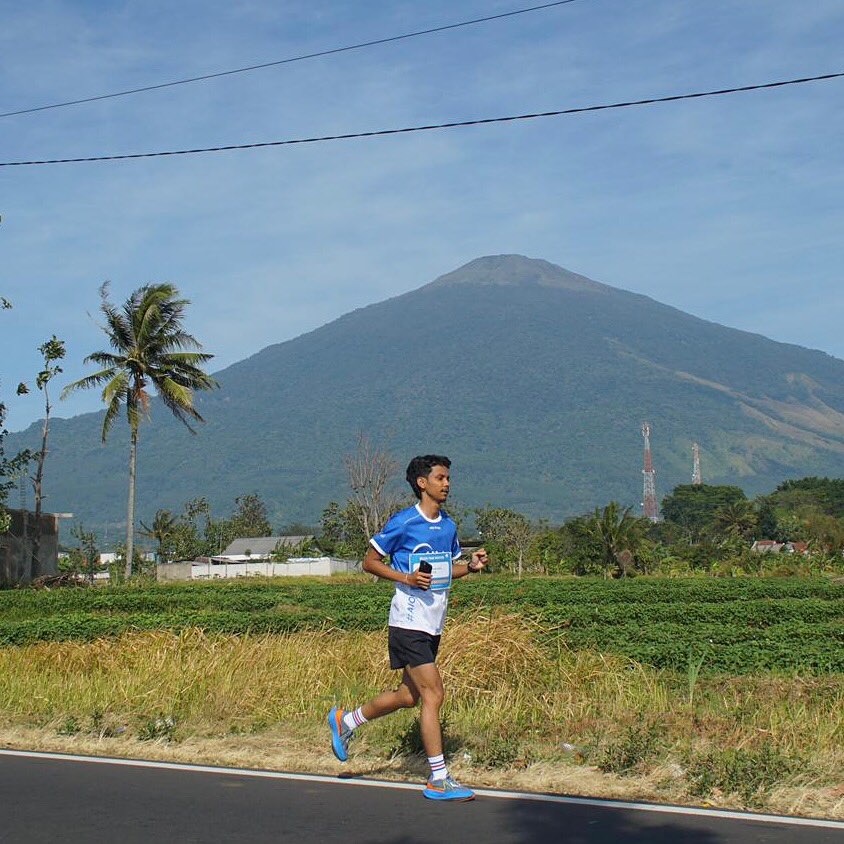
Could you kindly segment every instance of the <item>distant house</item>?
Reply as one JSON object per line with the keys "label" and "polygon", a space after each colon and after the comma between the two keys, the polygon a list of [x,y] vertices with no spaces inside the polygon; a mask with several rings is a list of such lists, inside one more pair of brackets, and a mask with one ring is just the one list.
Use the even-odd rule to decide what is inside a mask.
{"label": "distant house", "polygon": [[809,550],[808,543],[804,542],[779,542],[772,540],[756,540],[751,547],[751,551],[759,553],[793,553],[808,554]]}
{"label": "distant house", "polygon": [[784,543],[777,542],[773,540],[756,540],[751,547],[751,551],[759,553],[778,553],[784,548]]}
{"label": "distant house", "polygon": [[219,554],[214,556],[210,559],[216,563],[253,562],[270,560],[276,549],[280,547],[289,549],[292,551],[314,542],[314,535],[306,536],[279,536],[244,538],[236,539]]}
{"label": "distant house", "polygon": [[[121,555],[116,552],[101,552],[99,555],[99,565],[112,565],[119,562],[122,562],[125,555]],[[138,552],[138,554],[142,560],[149,562],[155,560],[156,556],[154,552],[148,552]]]}

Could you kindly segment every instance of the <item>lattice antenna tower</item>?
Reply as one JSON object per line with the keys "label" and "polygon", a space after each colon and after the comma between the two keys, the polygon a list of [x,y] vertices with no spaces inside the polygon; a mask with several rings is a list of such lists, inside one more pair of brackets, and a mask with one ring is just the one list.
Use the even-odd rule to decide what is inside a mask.
{"label": "lattice antenna tower", "polygon": [[18,477],[19,495],[19,506],[22,511],[26,511],[28,508],[28,502],[27,489],[29,481],[28,475],[26,471],[21,471]]}
{"label": "lattice antenna tower", "polygon": [[659,510],[656,496],[655,479],[655,472],[652,459],[650,440],[650,427],[648,422],[644,422],[642,426],[642,433],[644,440],[643,491],[643,513],[644,517],[654,522],[659,521]]}
{"label": "lattice antenna tower", "polygon": [[693,458],[693,464],[692,483],[695,485],[702,485],[702,478],[700,456],[700,449],[699,445],[696,441],[692,446]]}

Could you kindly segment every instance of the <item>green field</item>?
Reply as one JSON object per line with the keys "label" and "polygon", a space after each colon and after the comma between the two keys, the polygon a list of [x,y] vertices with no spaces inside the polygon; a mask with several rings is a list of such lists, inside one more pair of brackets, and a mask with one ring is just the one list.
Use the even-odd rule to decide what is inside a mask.
{"label": "green field", "polygon": [[[626,581],[587,579],[528,578],[521,581],[495,575],[457,584],[452,593],[452,614],[481,608],[519,613],[538,623],[545,642],[620,654],[656,667],[682,670],[702,659],[702,672],[743,674],[765,671],[818,674],[844,672],[844,584],[819,578],[661,579],[640,578]],[[390,586],[361,577],[326,581],[286,579],[112,587],[92,589],[18,590],[0,592],[0,645],[20,645],[40,641],[89,640],[135,630],[178,630],[195,626],[211,633],[286,632],[333,627],[345,630],[375,630],[384,627],[391,594]]]}

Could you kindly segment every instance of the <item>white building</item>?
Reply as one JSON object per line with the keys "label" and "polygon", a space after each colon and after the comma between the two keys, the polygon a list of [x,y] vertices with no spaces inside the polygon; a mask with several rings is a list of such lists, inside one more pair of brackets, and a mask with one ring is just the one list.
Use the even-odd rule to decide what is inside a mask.
{"label": "white building", "polygon": [[314,536],[280,536],[239,538],[230,543],[221,553],[212,557],[214,562],[222,563],[270,561],[277,548],[286,548],[293,552],[314,541]]}

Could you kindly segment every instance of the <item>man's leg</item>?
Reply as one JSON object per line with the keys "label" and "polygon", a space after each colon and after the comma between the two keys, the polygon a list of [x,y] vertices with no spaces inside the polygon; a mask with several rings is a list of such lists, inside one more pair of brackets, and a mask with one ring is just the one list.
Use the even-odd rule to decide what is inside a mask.
{"label": "man's leg", "polygon": [[357,709],[346,712],[337,707],[332,708],[328,715],[328,722],[332,737],[332,748],[339,761],[346,761],[348,757],[348,744],[355,729],[370,720],[387,715],[401,708],[415,707],[421,694],[405,668],[399,689],[383,692]]}
{"label": "man's leg", "polygon": [[444,698],[444,690],[442,680],[437,665],[433,662],[414,667],[408,667],[405,672],[417,690],[422,702],[420,720],[420,728],[423,745],[429,758],[441,756],[443,752],[442,732],[440,722],[440,713]]}
{"label": "man's leg", "polygon": [[437,666],[433,662],[414,667],[408,667],[406,671],[418,690],[421,699],[420,730],[423,743],[431,770],[431,776],[423,793],[425,797],[434,800],[445,800],[462,801],[474,799],[474,792],[458,783],[449,775],[443,752],[443,744],[440,715],[444,697],[443,683]]}
{"label": "man's leg", "polygon": [[410,708],[416,706],[421,694],[409,673],[412,669],[406,668],[403,673],[401,685],[395,690],[383,692],[361,707],[362,714],[367,720],[371,720],[382,717],[402,708]]}

